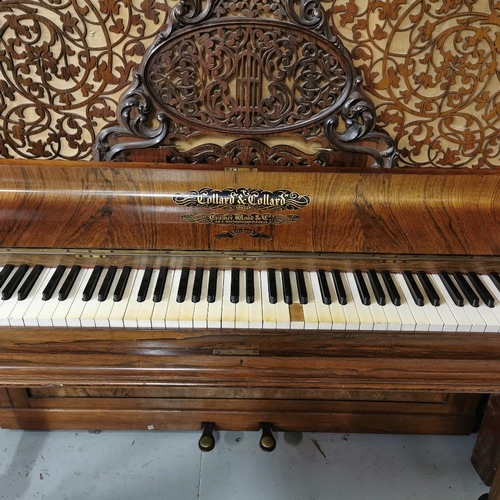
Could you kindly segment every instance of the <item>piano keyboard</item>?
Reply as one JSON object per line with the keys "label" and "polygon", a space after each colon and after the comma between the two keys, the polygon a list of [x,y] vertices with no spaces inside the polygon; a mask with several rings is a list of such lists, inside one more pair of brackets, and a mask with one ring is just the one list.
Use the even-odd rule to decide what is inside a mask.
{"label": "piano keyboard", "polygon": [[258,270],[244,269],[169,269],[165,267],[138,269],[95,266],[92,270],[77,266],[50,268],[6,265],[0,272],[0,326],[176,329],[181,328],[354,330],[477,332],[500,332],[500,276],[496,273],[481,275],[474,273],[402,273],[323,270],[313,271],[281,269]]}

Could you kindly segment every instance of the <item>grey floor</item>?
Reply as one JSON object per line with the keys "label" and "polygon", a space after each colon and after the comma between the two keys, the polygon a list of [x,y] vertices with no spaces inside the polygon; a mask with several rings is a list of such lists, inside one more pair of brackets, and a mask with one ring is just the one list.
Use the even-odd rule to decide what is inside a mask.
{"label": "grey floor", "polygon": [[475,437],[413,436],[293,433],[277,433],[277,449],[272,453],[262,453],[258,447],[259,434],[251,432],[221,432],[215,451],[203,455],[197,448],[198,432],[102,432],[98,434],[86,432],[44,432],[0,430],[0,499],[101,500],[261,500],[475,500],[486,491],[469,461]]}

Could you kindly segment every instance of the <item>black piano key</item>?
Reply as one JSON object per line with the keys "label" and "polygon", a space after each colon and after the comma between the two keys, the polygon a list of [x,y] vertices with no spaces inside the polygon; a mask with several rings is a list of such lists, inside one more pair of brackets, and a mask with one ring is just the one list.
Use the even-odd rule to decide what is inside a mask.
{"label": "black piano key", "polygon": [[49,300],[53,295],[66,269],[65,265],[59,265],[54,272],[52,276],[46,286],[42,292],[42,300],[45,301]]}
{"label": "black piano key", "polygon": [[368,275],[369,280],[375,297],[377,303],[382,306],[386,305],[386,296],[381,284],[378,276],[375,270],[369,270]]}
{"label": "black piano key", "polygon": [[371,302],[371,298],[367,287],[362,274],[361,270],[354,270],[354,276],[359,295],[361,300],[364,305],[368,306]]}
{"label": "black piano key", "polygon": [[31,291],[33,287],[38,279],[43,269],[43,265],[35,265],[21,287],[19,288],[18,293],[18,300],[21,301],[25,300]]}
{"label": "black piano key", "polygon": [[137,302],[143,302],[145,301],[150,284],[151,279],[153,270],[151,267],[146,267],[141,283],[139,289],[137,297]]}
{"label": "black piano key", "polygon": [[131,272],[131,266],[125,266],[122,270],[121,274],[116,287],[113,294],[113,301],[118,302],[122,300],[125,289]]}
{"label": "black piano key", "polygon": [[268,290],[269,300],[271,304],[276,304],[277,302],[278,297],[277,288],[276,277],[276,273],[275,269],[271,269],[273,268],[267,270],[268,276]]}
{"label": "black piano key", "polygon": [[97,298],[100,303],[106,300],[108,296],[115,276],[117,271],[117,266],[110,266],[107,271],[98,293],[98,297]]}
{"label": "black piano key", "polygon": [[336,294],[340,305],[347,305],[347,296],[345,288],[341,274],[339,270],[333,270],[332,273],[335,289]]}
{"label": "black piano key", "polygon": [[325,305],[329,305],[332,303],[330,290],[327,282],[326,275],[324,270],[321,269],[317,271],[318,281],[319,279],[320,292],[322,297],[322,301]]}
{"label": "black piano key", "polygon": [[417,275],[426,295],[432,305],[436,307],[440,305],[440,298],[431,282],[430,281],[427,275],[424,271],[419,271]]}
{"label": "black piano key", "polygon": [[10,264],[8,264],[3,267],[2,271],[0,271],[0,287],[3,286],[3,285],[11,273],[14,268],[14,266]]}
{"label": "black piano key", "polygon": [[475,307],[479,307],[479,298],[473,290],[462,273],[458,272],[454,272],[453,276],[460,289],[467,299],[471,306]]}
{"label": "black piano key", "polygon": [[493,308],[494,306],[494,298],[489,291],[482,282],[479,277],[475,272],[469,272],[467,275],[472,285],[483,301],[488,307]]}
{"label": "black piano key", "polygon": [[168,268],[165,266],[161,266],[158,277],[153,294],[153,302],[159,302],[162,300],[164,291],[166,285],[166,281],[168,272]]}
{"label": "black piano key", "polygon": [[66,300],[80,272],[81,268],[79,265],[73,265],[69,273],[63,283],[59,291],[58,296],[58,301],[62,301]]}
{"label": "black piano key", "polygon": [[451,298],[455,305],[459,307],[464,307],[464,299],[454,282],[447,272],[442,271],[438,274],[443,284],[450,295]]}
{"label": "black piano key", "polygon": [[290,274],[289,269],[284,268],[286,269],[282,269],[281,275],[282,277],[282,283],[284,299],[284,302],[290,305],[291,304],[293,303],[293,299],[291,283]]}
{"label": "black piano key", "polygon": [[103,266],[95,266],[87,283],[83,291],[82,300],[84,301],[88,301],[91,299],[96,287],[101,274],[103,270]]}
{"label": "black piano key", "polygon": [[[498,290],[500,291],[500,275],[496,272],[491,272],[489,275],[490,278]],[[1,287],[1,282],[0,285]]]}
{"label": "black piano key", "polygon": [[7,300],[11,298],[17,288],[29,269],[28,265],[23,264],[16,270],[14,274],[8,282],[2,292],[1,296],[2,300]]}
{"label": "black piano key", "polygon": [[411,294],[414,301],[417,306],[424,306],[424,298],[414,278],[413,274],[409,271],[405,271],[403,274],[404,279],[409,289]]}
{"label": "black piano key", "polygon": [[239,298],[240,276],[240,269],[236,268],[235,268],[231,270],[231,273],[230,298],[231,303],[235,303],[235,304],[239,302]]}
{"label": "black piano key", "polygon": [[247,269],[246,270],[246,302],[250,304],[254,302],[255,298],[255,293],[254,274],[254,270],[249,268]]}
{"label": "black piano key", "polygon": [[194,304],[199,302],[201,298],[203,278],[203,273],[204,271],[202,267],[197,267],[195,271],[194,282],[192,291],[191,300]]}
{"label": "black piano key", "polygon": [[382,271],[382,276],[391,300],[394,306],[401,306],[401,297],[392,277],[389,271]]}
{"label": "black piano key", "polygon": [[295,271],[295,273],[297,286],[299,298],[299,302],[302,304],[307,304],[308,302],[308,296],[304,277],[304,273],[303,270],[299,269]]}
{"label": "black piano key", "polygon": [[176,302],[182,303],[186,300],[185,299],[187,292],[187,287],[189,276],[190,269],[187,267],[182,267],[179,285],[177,292]]}
{"label": "black piano key", "polygon": [[217,297],[216,298],[217,285],[218,273],[218,269],[216,268],[211,268],[209,273],[209,277],[207,295],[207,299],[208,303],[214,303]]}

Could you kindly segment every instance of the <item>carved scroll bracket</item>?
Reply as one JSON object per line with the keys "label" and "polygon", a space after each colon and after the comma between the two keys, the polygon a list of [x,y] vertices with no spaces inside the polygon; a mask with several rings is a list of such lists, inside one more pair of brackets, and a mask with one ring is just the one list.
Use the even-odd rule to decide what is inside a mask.
{"label": "carved scroll bracket", "polygon": [[[156,118],[159,124],[157,128],[151,128],[150,124],[154,107],[151,99],[142,87],[142,76],[136,73],[134,83],[122,99],[118,114],[120,125],[105,128],[99,133],[94,144],[93,156],[96,161],[114,161],[120,152],[130,149],[153,147],[161,142],[166,136],[168,132],[168,117],[163,111],[156,112]],[[111,146],[110,140],[113,137],[121,137],[121,141]],[[127,142],[126,138],[134,138]]]}
{"label": "carved scroll bracket", "polygon": [[[330,143],[341,150],[364,153],[373,157],[375,161],[374,167],[382,167],[389,168],[397,165],[399,156],[392,138],[384,131],[375,129],[375,107],[362,88],[360,75],[355,79],[355,86],[342,107],[340,114],[345,126],[345,131],[338,132],[339,124],[339,114],[334,114],[327,118],[325,125],[326,136]],[[369,145],[374,143],[374,147]]]}

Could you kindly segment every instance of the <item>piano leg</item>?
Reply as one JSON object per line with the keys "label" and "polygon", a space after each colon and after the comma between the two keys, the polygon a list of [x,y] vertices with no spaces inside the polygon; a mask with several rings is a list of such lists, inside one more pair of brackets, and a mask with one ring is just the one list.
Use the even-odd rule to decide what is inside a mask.
{"label": "piano leg", "polygon": [[489,399],[480,429],[477,438],[472,457],[472,463],[481,479],[487,486],[491,486],[489,494],[482,495],[479,500],[500,500],[500,394],[492,394]]}

